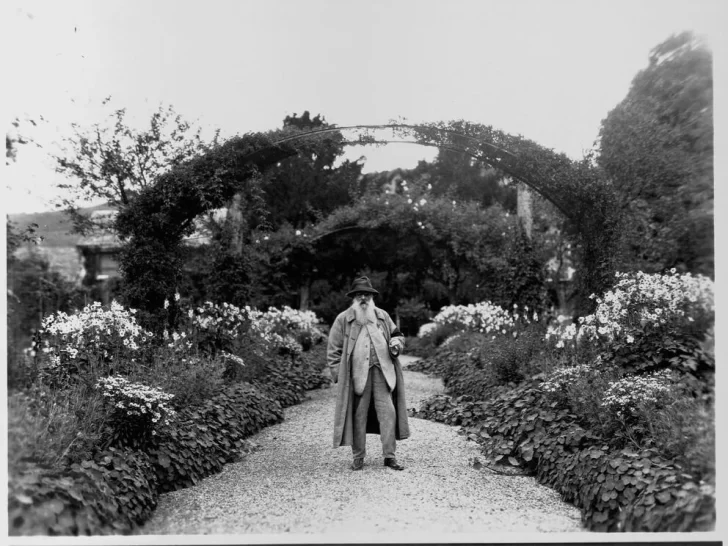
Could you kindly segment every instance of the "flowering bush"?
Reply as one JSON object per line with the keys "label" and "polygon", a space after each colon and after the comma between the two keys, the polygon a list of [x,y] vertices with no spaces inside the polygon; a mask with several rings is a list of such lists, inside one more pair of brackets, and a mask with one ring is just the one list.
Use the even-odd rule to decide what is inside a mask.
{"label": "flowering bush", "polygon": [[169,347],[181,352],[188,352],[193,347],[207,354],[214,355],[221,351],[230,354],[234,353],[236,345],[251,343],[262,343],[261,349],[278,351],[293,354],[300,354],[302,347],[295,337],[305,333],[310,343],[317,343],[323,339],[324,335],[317,327],[318,319],[313,312],[295,310],[287,306],[282,309],[272,308],[263,312],[249,306],[240,307],[227,303],[217,304],[207,301],[204,305],[196,308],[189,308],[186,312],[187,331],[174,332],[170,333],[165,331],[164,335]]}
{"label": "flowering bush", "polygon": [[574,383],[575,380],[595,371],[591,365],[587,364],[583,364],[575,366],[556,368],[541,385],[541,390],[547,393],[555,394],[565,392],[568,386]]}
{"label": "flowering bush", "polygon": [[156,435],[156,425],[167,425],[176,413],[168,404],[174,396],[158,389],[139,383],[133,383],[121,376],[110,376],[99,380],[97,386],[113,410],[111,419],[112,423],[112,436],[109,442],[133,446],[148,440],[150,435]]}
{"label": "flowering bush", "polygon": [[581,345],[590,344],[598,348],[606,360],[616,363],[629,371],[649,371],[667,366],[692,372],[712,367],[712,357],[702,349],[701,342],[713,321],[714,307],[714,288],[711,280],[701,275],[679,274],[672,270],[666,274],[615,274],[618,280],[613,289],[599,297],[591,296],[598,302],[594,314],[579,318],[579,326],[573,324],[550,327],[545,338],[552,341],[558,349],[574,349]]}
{"label": "flowering bush", "polygon": [[438,326],[436,323],[430,323],[422,324],[418,330],[417,337],[422,338],[430,335],[435,332]]}
{"label": "flowering bush", "polygon": [[666,370],[635,377],[631,376],[612,382],[604,394],[602,405],[612,411],[620,418],[625,419],[638,416],[645,406],[650,406],[652,410],[661,402],[665,400],[666,395],[670,392],[671,382],[670,372]]}
{"label": "flowering bush", "polygon": [[177,335],[164,333],[172,338],[170,346],[174,347],[178,346],[182,348],[196,346],[196,348],[206,354],[214,355],[221,351],[232,352],[235,344],[247,336],[255,326],[255,320],[259,313],[248,306],[241,308],[228,303],[217,304],[207,301],[203,306],[188,309],[186,314],[189,336],[183,331]]}
{"label": "flowering bush", "polygon": [[152,335],[139,326],[134,316],[136,311],[132,309],[127,310],[114,300],[108,308],[98,302],[88,305],[78,312],[70,315],[59,311],[44,319],[40,333],[42,352],[48,356],[50,369],[68,373],[89,372],[96,374],[107,373],[123,364],[136,361],[136,354]]}
{"label": "flowering bush", "polygon": [[259,312],[255,318],[255,327],[257,332],[265,341],[284,353],[295,354],[300,354],[305,343],[307,350],[313,344],[322,341],[325,336],[317,326],[320,321],[313,311],[303,311],[284,306],[282,310],[272,307],[263,313]]}
{"label": "flowering bush", "polygon": [[451,305],[443,307],[437,315],[433,319],[436,324],[446,324],[446,323],[458,325],[465,329],[487,334],[499,332],[505,334],[507,330],[512,328],[515,324],[514,319],[509,312],[500,307],[486,301],[475,304],[463,305]]}

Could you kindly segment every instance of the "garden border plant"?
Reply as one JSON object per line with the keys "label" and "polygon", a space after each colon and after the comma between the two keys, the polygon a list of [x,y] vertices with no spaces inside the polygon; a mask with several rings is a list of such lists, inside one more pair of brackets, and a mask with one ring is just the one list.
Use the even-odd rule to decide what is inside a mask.
{"label": "garden border plant", "polygon": [[[28,420],[27,429],[19,422],[9,440],[18,456],[12,461],[9,484],[9,530],[12,535],[71,535],[128,533],[148,519],[161,493],[187,487],[212,474],[249,450],[244,439],[283,418],[283,408],[302,402],[306,390],[330,384],[329,374],[322,374],[325,365],[323,336],[315,314],[286,308],[263,311],[226,304],[187,308],[182,300],[181,330],[150,338],[149,333],[139,328],[133,309],[128,310],[113,302],[110,306],[90,305],[72,315],[57,313],[44,321],[36,352],[39,369],[37,388],[41,401],[22,392],[13,394],[12,415],[16,421]],[[203,393],[173,385],[158,372],[172,365],[174,379],[183,371],[186,361],[201,363],[209,376],[214,364],[222,381],[213,380]],[[43,412],[51,406],[72,396],[63,424]],[[24,444],[21,435],[31,430],[49,432],[51,442]],[[86,423],[76,410],[93,398],[96,402],[93,422]],[[138,366],[109,367],[107,361],[87,357],[104,353],[115,361],[137,362]],[[157,367],[140,353],[161,359]],[[308,352],[296,340],[304,337],[309,343]],[[53,436],[59,422],[65,428]],[[67,425],[73,427],[70,446]]]}
{"label": "garden border plant", "polygon": [[10,535],[88,535],[128,533],[148,519],[156,506],[159,494],[191,486],[208,476],[221,471],[223,465],[239,459],[246,450],[245,439],[262,429],[282,420],[284,408],[302,402],[305,389],[318,388],[330,382],[323,374],[316,374],[304,364],[280,354],[265,364],[267,374],[271,380],[233,383],[211,398],[195,405],[178,410],[177,415],[154,436],[148,436],[144,445],[135,447],[111,446],[96,452],[91,458],[73,464],[64,471],[31,466],[9,481],[8,522]]}
{"label": "garden border plant", "polygon": [[334,131],[351,130],[362,132],[356,139],[347,140],[346,144],[370,144],[402,141],[377,138],[371,133],[377,129],[391,130],[397,138],[411,138],[418,144],[452,149],[466,153],[527,185],[553,203],[569,220],[578,247],[581,266],[577,269],[582,306],[585,310],[592,305],[587,298],[588,294],[601,291],[612,275],[620,219],[614,194],[601,171],[592,164],[589,158],[576,162],[523,137],[510,135],[489,126],[462,121],[413,125],[360,126],[309,131],[301,131],[290,127],[264,134],[256,133],[234,137],[201,156],[175,167],[158,179],[155,185],[144,190],[117,217],[116,230],[124,242],[119,264],[125,280],[125,296],[127,304],[145,311],[148,326],[161,330],[163,320],[175,321],[174,302],[170,313],[161,313],[164,300],[170,301],[179,284],[182,260],[181,244],[183,237],[193,231],[195,218],[205,212],[223,206],[244,189],[254,191],[262,172],[284,159],[308,148]]}
{"label": "garden border plant", "polygon": [[442,327],[460,324],[463,333],[436,348],[434,355],[410,368],[442,376],[448,392],[425,401],[414,415],[462,427],[462,432],[482,445],[488,460],[523,467],[582,510],[582,520],[591,531],[711,531],[715,524],[715,485],[714,402],[714,356],[699,344],[710,333],[714,307],[713,282],[704,277],[670,271],[663,275],[617,274],[614,287],[595,299],[598,304],[594,314],[580,318],[579,325],[552,326],[537,322],[537,315],[520,314],[521,327],[494,305],[451,306],[440,312],[432,325],[422,329],[421,336],[434,338]]}

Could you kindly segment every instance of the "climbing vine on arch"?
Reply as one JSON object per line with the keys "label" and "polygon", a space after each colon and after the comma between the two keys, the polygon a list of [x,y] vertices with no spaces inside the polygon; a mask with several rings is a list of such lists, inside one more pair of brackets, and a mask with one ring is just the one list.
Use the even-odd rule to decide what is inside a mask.
{"label": "climbing vine on arch", "polygon": [[[583,311],[589,307],[588,295],[607,286],[613,274],[614,252],[618,235],[619,216],[613,192],[601,172],[587,160],[577,162],[524,138],[507,134],[488,126],[460,121],[416,125],[394,124],[383,126],[334,127],[322,130],[304,131],[291,127],[263,134],[255,133],[232,138],[203,155],[173,168],[158,179],[157,183],[140,194],[136,200],[117,217],[117,229],[124,242],[120,262],[125,281],[125,296],[130,305],[143,310],[151,324],[161,327],[166,322],[173,324],[175,319],[174,294],[180,281],[182,261],[181,245],[184,237],[194,232],[194,219],[207,211],[227,205],[236,194],[256,191],[262,172],[285,158],[310,149],[334,134],[354,133],[345,141],[349,144],[370,144],[405,140],[419,144],[462,151],[522,182],[554,204],[568,218],[578,255],[577,283]],[[170,301],[170,309],[164,309],[164,300]]]}

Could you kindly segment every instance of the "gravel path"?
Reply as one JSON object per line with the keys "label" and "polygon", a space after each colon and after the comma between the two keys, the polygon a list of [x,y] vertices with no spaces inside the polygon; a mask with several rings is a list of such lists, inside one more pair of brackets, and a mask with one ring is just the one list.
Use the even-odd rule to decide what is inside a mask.
{"label": "gravel path", "polygon": [[[221,473],[206,479],[194,487],[162,495],[156,513],[137,534],[315,534],[356,536],[359,541],[362,534],[388,533],[385,538],[423,536],[429,540],[436,534],[502,532],[583,532],[578,509],[561,501],[556,492],[539,484],[531,477],[502,475],[471,467],[468,460],[479,454],[476,444],[465,439],[452,426],[410,418],[411,438],[398,443],[397,459],[406,469],[398,473],[382,466],[380,437],[368,436],[368,452],[363,472],[351,472],[351,448],[332,449],[331,443],[335,390],[330,388],[309,392],[310,400],[285,410],[285,421],[262,431],[250,439],[259,447],[239,462],[227,465]],[[409,408],[417,407],[420,400],[443,390],[441,380],[405,370]]]}

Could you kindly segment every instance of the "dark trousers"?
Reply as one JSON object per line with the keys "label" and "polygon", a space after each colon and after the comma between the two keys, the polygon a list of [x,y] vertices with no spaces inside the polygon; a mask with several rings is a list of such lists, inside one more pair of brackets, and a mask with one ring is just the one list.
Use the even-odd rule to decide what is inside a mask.
{"label": "dark trousers", "polygon": [[364,390],[360,396],[353,395],[354,403],[353,411],[354,415],[353,440],[352,450],[354,458],[364,458],[366,453],[366,425],[370,402],[373,397],[379,425],[384,458],[394,458],[396,446],[395,433],[396,413],[390,390],[381,369],[376,365],[369,368],[369,373]]}

